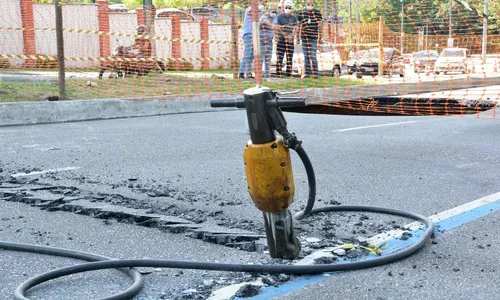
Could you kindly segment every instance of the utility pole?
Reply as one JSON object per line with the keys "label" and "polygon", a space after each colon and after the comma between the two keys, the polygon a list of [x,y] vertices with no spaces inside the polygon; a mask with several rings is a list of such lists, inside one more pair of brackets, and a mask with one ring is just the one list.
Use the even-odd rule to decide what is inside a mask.
{"label": "utility pole", "polygon": [[483,64],[486,64],[487,44],[487,40],[488,20],[488,0],[484,0],[484,8],[483,25],[483,29],[482,48],[482,52]]}

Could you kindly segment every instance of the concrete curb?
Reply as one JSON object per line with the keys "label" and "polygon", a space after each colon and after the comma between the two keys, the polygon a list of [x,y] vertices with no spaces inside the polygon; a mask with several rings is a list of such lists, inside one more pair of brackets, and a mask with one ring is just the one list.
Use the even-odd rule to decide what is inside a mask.
{"label": "concrete curb", "polygon": [[[55,101],[6,103],[0,103],[0,126],[20,125],[50,123],[70,122],[77,121],[122,118],[152,116],[185,113],[189,113],[213,111],[219,111],[222,109],[214,109],[209,106],[210,95],[165,97],[150,99],[119,99],[85,100]],[[236,97],[236,94],[226,94],[224,95],[218,95],[215,97]]]}

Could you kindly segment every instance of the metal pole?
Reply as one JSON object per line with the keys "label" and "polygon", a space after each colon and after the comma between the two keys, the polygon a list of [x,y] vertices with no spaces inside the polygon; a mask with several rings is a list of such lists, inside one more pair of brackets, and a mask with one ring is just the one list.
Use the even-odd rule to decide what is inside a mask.
{"label": "metal pole", "polygon": [[484,10],[483,25],[483,29],[482,48],[482,52],[483,64],[486,64],[487,44],[487,40],[488,20],[488,0],[484,0]]}
{"label": "metal pole", "polygon": [[425,43],[425,49],[427,52],[428,48],[428,34],[429,20],[426,20],[426,28]]}
{"label": "metal pole", "polygon": [[259,18],[259,0],[252,0],[251,4],[252,22],[252,33],[253,41],[254,57],[255,75],[257,87],[262,87],[262,66],[260,46],[260,41]]}
{"label": "metal pole", "polygon": [[360,51],[360,47],[359,45],[361,41],[360,24],[360,0],[356,0],[356,51]]}
{"label": "metal pole", "polygon": [[59,0],[55,0],[55,11],[56,33],[57,52],[58,64],[59,100],[66,100],[67,98],[65,86],[65,72],[64,49],[63,24],[62,7],[60,4]]}
{"label": "metal pole", "polygon": [[238,17],[234,4],[235,3],[231,3],[231,51],[232,55],[231,62],[231,67],[233,71],[233,77],[234,79],[238,78]]}
{"label": "metal pole", "polygon": [[383,48],[383,36],[382,17],[380,17],[379,20],[379,48],[378,67],[378,76],[383,76],[383,57],[384,53]]}
{"label": "metal pole", "polygon": [[404,40],[403,42],[404,36],[404,17],[404,10],[403,12],[404,4],[404,0],[401,0],[401,38],[400,36],[401,40],[400,49],[401,54],[403,54],[403,46]]}

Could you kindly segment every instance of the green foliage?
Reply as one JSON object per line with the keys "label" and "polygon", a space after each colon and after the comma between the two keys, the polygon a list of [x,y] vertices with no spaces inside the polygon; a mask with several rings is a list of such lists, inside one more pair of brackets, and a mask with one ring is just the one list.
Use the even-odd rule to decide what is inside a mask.
{"label": "green foliage", "polygon": [[[452,23],[455,34],[480,34],[482,31],[483,21],[482,23],[484,4],[484,0],[405,0],[403,2],[400,0],[369,0],[362,2],[360,10],[362,22],[376,22],[380,16],[393,31],[400,31],[401,9],[404,4],[403,12],[404,30],[407,33],[415,33],[429,21],[429,34],[448,34],[449,10],[452,1],[453,1],[452,17]],[[489,31],[497,34],[500,27],[500,1],[489,0]]]}

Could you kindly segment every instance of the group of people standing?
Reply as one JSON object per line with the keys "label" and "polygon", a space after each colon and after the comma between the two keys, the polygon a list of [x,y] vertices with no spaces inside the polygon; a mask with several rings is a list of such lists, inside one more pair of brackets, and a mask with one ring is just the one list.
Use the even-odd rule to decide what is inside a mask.
{"label": "group of people standing", "polygon": [[[277,68],[276,72],[278,76],[285,77],[290,77],[292,74],[292,67],[293,55],[295,51],[295,41],[302,44],[304,54],[305,72],[304,77],[317,77],[318,73],[317,48],[321,25],[323,20],[320,11],[315,8],[314,0],[306,0],[305,6],[304,10],[294,11],[294,4],[292,0],[285,0],[281,5],[271,4],[266,9],[263,5],[259,5],[259,16],[260,48],[263,66],[264,67],[263,78],[270,78],[270,66],[274,44],[276,44]],[[245,12],[245,16],[243,26],[244,55],[239,68],[239,78],[253,78],[252,72],[254,56],[253,47],[252,22],[252,11],[250,6]],[[286,57],[285,71],[283,72],[283,62]]]}

